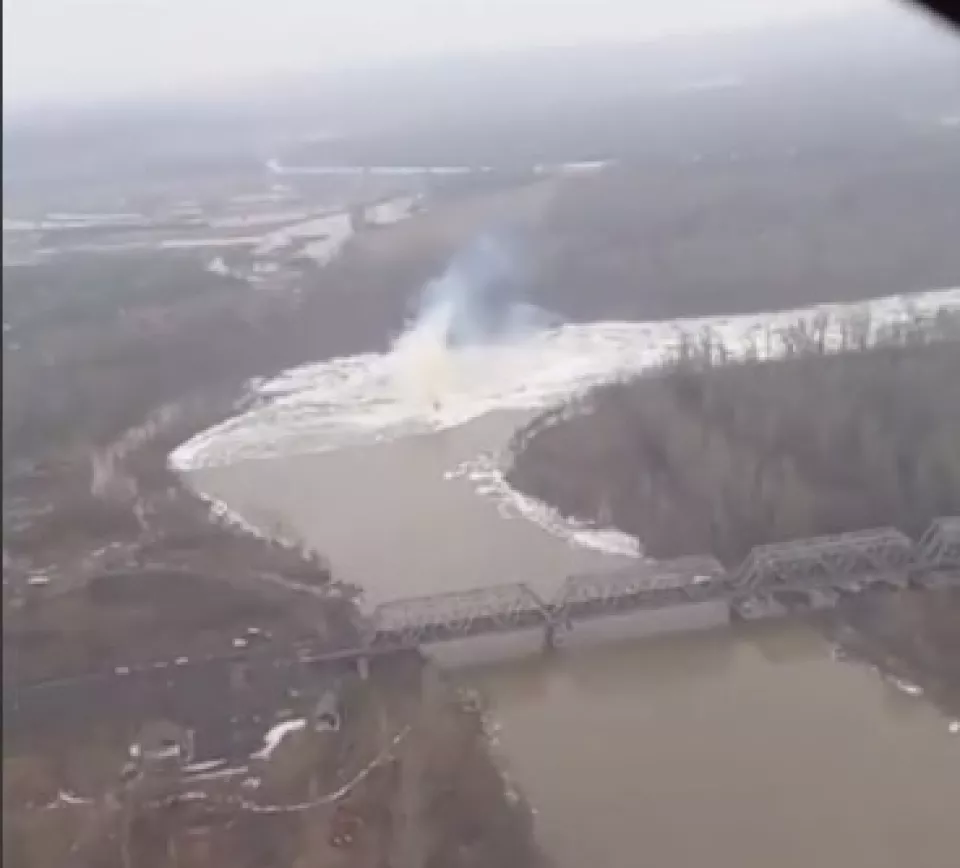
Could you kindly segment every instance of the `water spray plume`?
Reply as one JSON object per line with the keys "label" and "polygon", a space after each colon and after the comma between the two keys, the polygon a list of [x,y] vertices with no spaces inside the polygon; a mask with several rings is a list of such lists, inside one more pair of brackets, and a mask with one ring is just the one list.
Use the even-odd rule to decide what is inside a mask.
{"label": "water spray plume", "polygon": [[414,319],[393,345],[397,365],[397,385],[410,400],[436,408],[453,395],[467,374],[463,350],[473,347],[510,342],[549,322],[549,318],[543,311],[522,301],[526,273],[516,243],[510,244],[504,236],[485,234],[476,239],[456,254],[441,275],[425,285],[419,297]]}

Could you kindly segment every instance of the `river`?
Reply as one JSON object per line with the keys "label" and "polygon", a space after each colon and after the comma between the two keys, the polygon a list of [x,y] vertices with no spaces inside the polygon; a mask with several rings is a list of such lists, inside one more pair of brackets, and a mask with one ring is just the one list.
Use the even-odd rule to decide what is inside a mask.
{"label": "river", "polygon": [[206,494],[222,500],[254,524],[298,537],[328,557],[336,577],[362,587],[368,606],[387,600],[523,580],[548,597],[567,573],[622,567],[628,560],[560,540],[513,510],[498,496],[483,467],[463,467],[480,453],[502,445],[529,413],[503,411],[489,414],[457,428],[399,440],[381,446],[349,447],[332,452],[260,459],[194,471],[190,477]]}
{"label": "river", "polygon": [[[960,846],[956,807],[960,802],[960,737],[949,733],[946,720],[921,698],[905,695],[870,669],[833,660],[829,644],[809,625],[795,623],[739,628],[611,646],[456,675],[485,695],[498,730],[496,745],[506,769],[536,809],[538,835],[560,868],[659,866],[898,868],[953,868]],[[500,411],[452,429],[332,452],[257,459],[192,471],[193,483],[262,526],[279,523],[328,555],[339,577],[364,583],[369,601],[523,579],[547,594],[569,572],[620,565],[625,561],[547,532],[511,509],[476,461],[463,473],[464,461],[499,447],[528,413]]]}
{"label": "river", "polygon": [[960,837],[955,817],[960,798],[960,738],[949,733],[943,717],[921,700],[905,694],[870,670],[834,661],[824,640],[806,624],[777,625],[632,643],[479,674],[471,679],[486,696],[499,727],[499,747],[509,770],[536,809],[538,838],[562,868],[628,868],[654,866],[899,868],[906,865],[942,868],[955,865]]}

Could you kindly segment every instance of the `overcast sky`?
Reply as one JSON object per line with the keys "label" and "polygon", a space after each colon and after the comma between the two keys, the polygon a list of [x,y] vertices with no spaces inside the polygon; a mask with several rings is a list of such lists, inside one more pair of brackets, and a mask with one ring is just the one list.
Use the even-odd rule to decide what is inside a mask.
{"label": "overcast sky", "polygon": [[3,95],[8,105],[50,100],[109,97],[203,89],[259,76],[428,54],[651,37],[668,32],[738,26],[793,16],[879,4],[885,0],[331,0],[3,0]]}

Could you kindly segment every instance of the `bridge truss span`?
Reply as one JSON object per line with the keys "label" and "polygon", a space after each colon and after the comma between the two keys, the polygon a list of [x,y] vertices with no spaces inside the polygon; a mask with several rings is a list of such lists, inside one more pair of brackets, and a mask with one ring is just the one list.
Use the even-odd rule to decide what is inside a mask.
{"label": "bridge truss span", "polygon": [[645,564],[639,566],[603,573],[574,575],[566,579],[553,603],[553,611],[560,617],[612,612],[647,605],[665,605],[709,596],[723,586],[725,578],[722,567],[715,559],[708,557],[697,557]]}
{"label": "bridge truss span", "polygon": [[478,633],[514,630],[547,624],[549,617],[545,604],[531,588],[523,583],[510,583],[483,588],[398,600],[381,604],[373,611],[373,645],[416,645],[423,642],[464,637]]}
{"label": "bridge truss span", "polygon": [[893,528],[879,528],[754,547],[732,578],[733,585],[744,590],[774,590],[785,587],[829,585],[843,579],[867,575],[894,575],[908,571],[915,561],[916,550],[912,541],[903,533]]}
{"label": "bridge truss span", "polygon": [[921,539],[918,546],[920,555],[925,564],[931,565],[943,569],[960,569],[960,516],[948,516],[935,519]]}
{"label": "bridge truss span", "polygon": [[728,572],[712,557],[685,557],[673,561],[641,562],[628,569],[570,576],[561,584],[555,597],[546,602],[523,581],[380,603],[360,625],[362,634],[353,648],[299,648],[294,656],[263,656],[259,649],[236,650],[191,661],[171,659],[118,667],[54,680],[3,686],[14,709],[20,696],[56,694],[69,697],[89,693],[94,683],[121,683],[125,695],[133,683],[153,685],[154,681],[193,683],[194,673],[260,660],[273,666],[309,666],[312,671],[325,665],[366,664],[370,657],[413,649],[417,646],[490,634],[543,630],[545,647],[551,644],[554,627],[568,628],[573,621],[640,610],[669,609],[687,603],[726,603],[738,610],[756,600],[765,605],[772,601],[768,614],[786,613],[786,604],[780,605],[777,592],[811,592],[809,597],[827,600],[840,596],[829,591],[858,591],[873,586],[905,585],[912,580],[921,587],[960,587],[960,516],[937,517],[917,545],[895,528],[882,528],[755,547],[738,569]]}

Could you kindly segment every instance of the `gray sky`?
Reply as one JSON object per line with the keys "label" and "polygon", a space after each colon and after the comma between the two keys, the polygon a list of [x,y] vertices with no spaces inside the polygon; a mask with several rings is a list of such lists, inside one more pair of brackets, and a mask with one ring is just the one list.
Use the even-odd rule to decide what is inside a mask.
{"label": "gray sky", "polygon": [[196,90],[270,74],[304,71],[332,66],[439,53],[651,37],[664,33],[734,26],[880,3],[884,0],[3,0],[3,95],[7,105],[54,99],[94,98]]}

